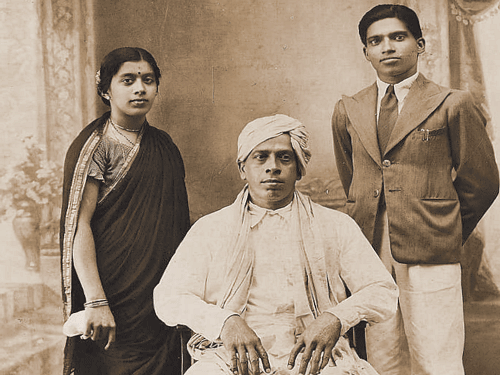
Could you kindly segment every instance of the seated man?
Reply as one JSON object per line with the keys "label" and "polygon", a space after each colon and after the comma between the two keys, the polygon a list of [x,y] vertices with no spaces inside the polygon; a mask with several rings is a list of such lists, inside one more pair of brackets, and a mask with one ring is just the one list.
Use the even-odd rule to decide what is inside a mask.
{"label": "seated man", "polygon": [[[254,120],[244,128],[238,139],[238,165],[241,178],[248,182],[233,204],[200,219],[191,229],[177,250],[154,294],[155,308],[158,315],[168,325],[186,325],[196,332],[188,344],[188,349],[197,362],[188,370],[188,374],[259,374],[261,370],[275,374],[305,374],[308,364],[311,374],[376,374],[369,364],[359,358],[343,336],[347,330],[363,320],[372,325],[387,318],[396,312],[398,292],[396,285],[354,221],[346,215],[314,203],[295,189],[295,184],[306,172],[306,167],[311,155],[307,147],[308,134],[301,122],[284,115],[275,115]],[[349,289],[351,296],[347,298],[345,286]]]}

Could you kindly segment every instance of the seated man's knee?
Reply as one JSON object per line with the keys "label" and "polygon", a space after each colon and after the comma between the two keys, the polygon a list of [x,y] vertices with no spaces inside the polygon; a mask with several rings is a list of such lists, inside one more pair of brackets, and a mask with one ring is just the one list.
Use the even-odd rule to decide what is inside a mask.
{"label": "seated man's knee", "polygon": [[229,368],[226,372],[220,368],[220,366],[216,363],[205,361],[198,361],[191,366],[184,375],[219,375],[230,374]]}

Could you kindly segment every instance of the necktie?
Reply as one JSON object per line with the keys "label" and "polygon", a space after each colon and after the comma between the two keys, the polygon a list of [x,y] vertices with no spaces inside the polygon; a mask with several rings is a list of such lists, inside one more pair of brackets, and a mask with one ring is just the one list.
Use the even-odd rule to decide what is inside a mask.
{"label": "necktie", "polygon": [[379,145],[382,154],[384,154],[388,142],[392,131],[397,119],[398,115],[398,102],[395,94],[393,85],[389,85],[386,92],[385,96],[382,98],[377,128]]}

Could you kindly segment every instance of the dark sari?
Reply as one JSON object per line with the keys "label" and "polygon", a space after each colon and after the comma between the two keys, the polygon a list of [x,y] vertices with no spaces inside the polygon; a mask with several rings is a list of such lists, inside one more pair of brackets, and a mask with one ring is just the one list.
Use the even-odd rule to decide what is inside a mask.
{"label": "dark sari", "polygon": [[[124,167],[123,175],[111,192],[97,205],[91,224],[95,243],[99,274],[116,323],[116,342],[106,351],[91,340],[82,340],[78,337],[68,338],[65,350],[64,373],[116,375],[129,374],[140,375],[181,374],[181,356],[180,333],[176,328],[166,326],[156,315],[153,305],[153,292],[176,248],[189,228],[189,216],[182,158],[176,146],[166,133],[146,124],[140,142],[132,151],[129,165]],[[91,156],[102,137],[104,124],[109,117],[109,112],[83,129],[70,147],[66,157],[64,176],[63,205],[61,220],[61,253],[65,320],[71,314],[83,309],[85,298],[73,265],[72,248],[80,204]]]}

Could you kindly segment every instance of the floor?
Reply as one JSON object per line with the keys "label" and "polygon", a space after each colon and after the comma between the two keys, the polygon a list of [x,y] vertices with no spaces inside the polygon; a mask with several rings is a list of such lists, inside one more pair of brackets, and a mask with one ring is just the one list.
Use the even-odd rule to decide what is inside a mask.
{"label": "floor", "polygon": [[[464,354],[464,364],[467,375],[500,375],[500,296],[494,298],[490,296],[480,301],[467,302],[464,306],[466,330],[466,342]],[[3,283],[22,282],[29,284],[37,284],[42,283],[48,286],[55,294],[60,291],[59,264],[57,257],[46,257],[42,265],[45,271],[42,276],[24,270],[24,255],[19,245],[13,237],[4,235],[10,232],[4,223],[0,223],[0,233],[4,234],[2,240],[3,244],[0,259],[0,287]],[[11,324],[10,330],[14,330],[17,323],[29,324],[18,334],[36,337],[34,348],[38,345],[40,340],[39,334],[46,339],[60,335],[61,315],[61,309],[58,300],[53,300],[49,310],[49,305],[41,315],[45,315],[45,322],[35,318],[25,319],[21,317]],[[8,333],[5,329],[0,334],[0,353],[12,351],[14,346],[6,340]],[[55,350],[54,355],[59,358],[51,357],[49,361],[54,364],[61,361],[62,354],[62,348]],[[57,371],[53,372],[46,369],[40,373],[44,375],[55,375],[61,373]],[[24,350],[16,349],[17,355],[10,359],[15,360]],[[61,346],[58,338],[57,345]],[[1,375],[6,374],[0,370]],[[23,357],[22,362],[27,360]]]}
{"label": "floor", "polygon": [[[500,375],[500,298],[465,303],[466,343],[464,357],[464,364],[467,375]],[[38,358],[32,354],[32,362],[45,360],[44,368],[39,372],[31,370],[23,371],[20,366],[14,373],[19,374],[25,374],[56,375],[60,374],[62,355],[62,341],[56,336],[60,329],[52,321],[41,322],[36,319],[18,319],[18,322],[31,323],[13,337],[29,334],[35,343],[28,345],[35,350],[43,336],[47,343],[52,339],[55,351],[51,350],[52,355],[44,355]],[[11,359],[26,362],[31,350],[22,350],[16,349],[11,355]],[[45,309],[44,314],[47,320],[60,320],[60,315],[59,309],[52,311]],[[0,352],[11,349],[16,346],[4,339],[0,343]],[[0,375],[12,375],[12,372],[4,372],[0,369]],[[9,336],[4,330],[2,336]],[[57,370],[52,371],[55,367]]]}
{"label": "floor", "polygon": [[464,366],[466,371],[466,375],[496,375],[500,374],[500,297],[490,298],[480,301],[467,302],[464,307],[466,330],[466,343],[464,353]]}

